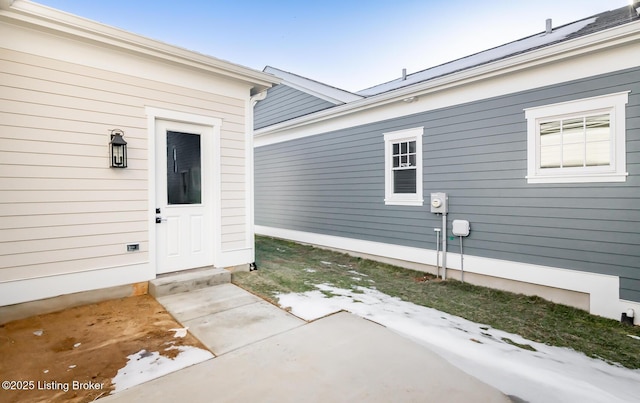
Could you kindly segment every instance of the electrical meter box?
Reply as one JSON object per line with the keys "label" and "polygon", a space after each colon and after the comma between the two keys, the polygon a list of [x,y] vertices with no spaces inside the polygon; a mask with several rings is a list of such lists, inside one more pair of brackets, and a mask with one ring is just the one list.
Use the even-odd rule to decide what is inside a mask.
{"label": "electrical meter box", "polygon": [[446,193],[431,193],[431,200],[430,204],[432,213],[447,213],[447,197]]}
{"label": "electrical meter box", "polygon": [[470,225],[468,221],[466,220],[454,220],[452,224],[452,231],[453,235],[458,236],[468,236],[470,231]]}

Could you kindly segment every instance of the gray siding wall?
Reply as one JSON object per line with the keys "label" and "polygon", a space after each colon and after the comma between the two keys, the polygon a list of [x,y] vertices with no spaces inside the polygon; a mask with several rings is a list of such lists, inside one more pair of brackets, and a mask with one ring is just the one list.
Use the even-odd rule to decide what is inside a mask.
{"label": "gray siding wall", "polygon": [[284,121],[315,112],[335,106],[334,104],[301,91],[292,88],[285,85],[277,85],[268,90],[266,99],[257,103],[254,109],[254,129],[258,129]]}
{"label": "gray siding wall", "polygon": [[[620,72],[441,109],[257,148],[255,154],[255,224],[430,249],[435,249],[435,235],[433,229],[440,226],[440,217],[429,212],[428,197],[431,192],[446,192],[449,196],[449,226],[453,219],[465,219],[471,222],[472,232],[464,242],[465,254],[621,276],[620,298],[640,302],[640,68]],[[525,108],[623,91],[631,90],[626,110],[627,138],[627,181],[623,183],[560,184],[526,184],[526,131]],[[423,148],[423,188],[426,202],[424,207],[385,206],[384,201],[384,132],[424,125]],[[452,252],[459,250],[457,239],[449,244]]]}

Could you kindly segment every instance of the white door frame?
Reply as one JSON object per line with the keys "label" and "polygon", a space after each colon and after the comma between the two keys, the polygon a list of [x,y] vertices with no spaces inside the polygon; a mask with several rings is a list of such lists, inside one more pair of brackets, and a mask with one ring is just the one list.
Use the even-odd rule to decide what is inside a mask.
{"label": "white door frame", "polygon": [[212,141],[213,151],[213,159],[210,164],[211,172],[210,190],[213,227],[212,232],[213,263],[219,260],[221,245],[221,193],[220,189],[221,181],[221,169],[220,134],[222,119],[213,117],[182,112],[152,107],[146,107],[148,137],[148,210],[149,258],[153,271],[157,273],[157,226],[155,222],[156,194],[156,181],[157,177],[156,170],[156,120],[163,120],[207,126],[213,128],[213,137]]}

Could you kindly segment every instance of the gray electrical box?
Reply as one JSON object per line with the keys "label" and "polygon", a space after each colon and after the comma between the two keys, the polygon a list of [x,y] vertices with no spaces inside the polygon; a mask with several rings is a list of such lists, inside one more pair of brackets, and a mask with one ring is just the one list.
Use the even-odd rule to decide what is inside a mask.
{"label": "gray electrical box", "polygon": [[447,197],[446,193],[431,193],[431,199],[430,204],[432,213],[447,213]]}
{"label": "gray electrical box", "polygon": [[452,231],[453,235],[458,236],[468,236],[470,231],[470,225],[468,221],[466,220],[454,220],[452,224]]}

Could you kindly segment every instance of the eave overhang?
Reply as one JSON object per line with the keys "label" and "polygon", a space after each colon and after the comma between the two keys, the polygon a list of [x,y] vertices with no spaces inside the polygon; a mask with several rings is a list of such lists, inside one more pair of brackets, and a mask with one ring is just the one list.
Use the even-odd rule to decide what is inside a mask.
{"label": "eave overhang", "polygon": [[41,5],[26,0],[0,0],[0,21],[47,32],[118,49],[127,52],[179,65],[244,82],[252,87],[251,94],[257,94],[282,81],[272,75],[196,52],[155,40]]}

